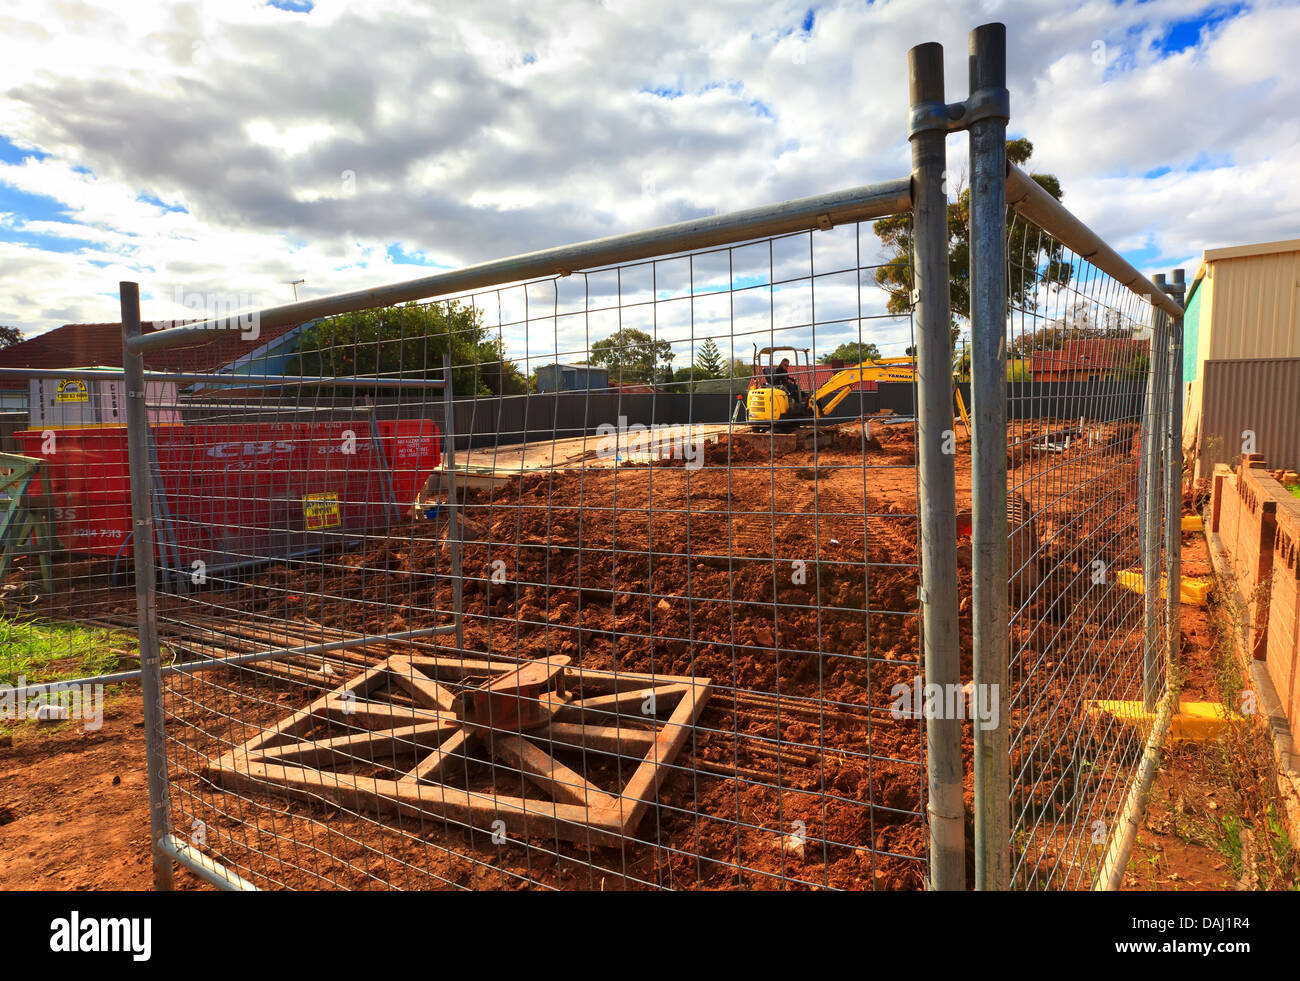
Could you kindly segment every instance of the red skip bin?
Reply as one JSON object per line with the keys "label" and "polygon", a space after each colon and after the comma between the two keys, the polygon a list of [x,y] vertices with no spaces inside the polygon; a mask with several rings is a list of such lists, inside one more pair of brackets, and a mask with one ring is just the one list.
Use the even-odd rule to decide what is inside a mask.
{"label": "red skip bin", "polygon": [[[404,518],[430,474],[440,463],[439,429],[430,420],[390,420],[350,422],[156,426],[152,431],[156,457],[151,466],[162,564],[186,568],[199,559],[211,569],[307,552]],[[120,424],[94,427],[23,431],[17,434],[26,455],[43,460],[47,487],[31,491],[50,494],[57,534],[69,551],[114,556],[122,552],[132,530],[126,431]]]}

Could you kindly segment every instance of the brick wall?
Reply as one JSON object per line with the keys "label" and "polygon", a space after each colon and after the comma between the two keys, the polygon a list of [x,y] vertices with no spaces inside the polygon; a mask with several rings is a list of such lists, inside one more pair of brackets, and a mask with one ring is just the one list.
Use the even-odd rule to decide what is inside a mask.
{"label": "brick wall", "polygon": [[1241,602],[1247,613],[1250,629],[1249,648],[1253,657],[1263,659],[1265,655],[1268,595],[1266,585],[1262,590],[1259,584],[1267,583],[1271,571],[1278,505],[1282,498],[1290,496],[1264,468],[1263,457],[1252,455],[1244,460],[1230,476],[1221,476],[1217,468],[1214,484],[1215,498],[1212,502],[1212,523],[1229,555]]}
{"label": "brick wall", "polygon": [[1266,659],[1268,672],[1285,710],[1293,736],[1300,745],[1300,636],[1297,632],[1297,625],[1300,621],[1300,500],[1279,509],[1274,548],[1274,561],[1267,630]]}
{"label": "brick wall", "polygon": [[1218,533],[1229,558],[1238,593],[1249,618],[1249,643],[1252,656],[1263,661],[1285,709],[1293,736],[1300,743],[1300,597],[1300,503],[1269,473],[1259,455],[1252,455],[1234,470],[1217,465],[1212,482],[1211,529]]}

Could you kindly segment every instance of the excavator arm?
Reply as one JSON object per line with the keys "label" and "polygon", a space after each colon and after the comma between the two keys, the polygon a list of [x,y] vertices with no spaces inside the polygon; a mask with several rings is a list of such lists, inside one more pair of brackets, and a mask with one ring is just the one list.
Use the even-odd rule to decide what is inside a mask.
{"label": "excavator arm", "polygon": [[847,396],[855,385],[868,381],[895,381],[910,382],[915,380],[915,372],[910,359],[892,359],[888,361],[874,361],[843,369],[836,373],[815,392],[812,400],[815,415],[820,418],[832,412]]}
{"label": "excavator arm", "polygon": [[[867,361],[853,367],[840,370],[817,389],[811,400],[815,416],[820,419],[832,412],[848,395],[855,385],[868,381],[889,381],[912,382],[916,380],[915,363],[912,358],[893,358]],[[969,436],[970,430],[969,415],[959,388],[954,380],[953,387],[957,410]]]}

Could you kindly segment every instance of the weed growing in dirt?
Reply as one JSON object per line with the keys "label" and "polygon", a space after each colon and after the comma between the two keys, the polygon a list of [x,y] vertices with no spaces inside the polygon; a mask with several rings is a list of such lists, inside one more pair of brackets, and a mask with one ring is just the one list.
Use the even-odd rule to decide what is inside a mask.
{"label": "weed growing in dirt", "polygon": [[[1220,802],[1224,813],[1214,818],[1214,847],[1231,862],[1234,874],[1247,888],[1292,889],[1300,885],[1300,859],[1280,817],[1276,776],[1269,734],[1253,717],[1231,727],[1220,742],[1204,747],[1206,765],[1226,790],[1226,799]],[[1235,646],[1235,618],[1228,606],[1215,600],[1211,606],[1216,679],[1222,703],[1235,709],[1242,705],[1242,694],[1247,685]]]}
{"label": "weed growing in dirt", "polygon": [[1218,830],[1216,848],[1230,863],[1233,874],[1240,878],[1244,868],[1243,845],[1243,823],[1236,814],[1227,814],[1217,821]]}

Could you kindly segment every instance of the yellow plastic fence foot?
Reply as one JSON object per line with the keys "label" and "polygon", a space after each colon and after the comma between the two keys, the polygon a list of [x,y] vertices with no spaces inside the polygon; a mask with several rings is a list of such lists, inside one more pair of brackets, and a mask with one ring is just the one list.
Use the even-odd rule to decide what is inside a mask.
{"label": "yellow plastic fence foot", "polygon": [[1198,532],[1203,531],[1203,518],[1199,515],[1183,516],[1181,522],[1181,531],[1186,532]]}
{"label": "yellow plastic fence foot", "polygon": [[[1232,712],[1219,702],[1185,702],[1179,704],[1177,713],[1172,714],[1167,741],[1200,743],[1217,740],[1230,726],[1246,718]],[[1120,723],[1139,727],[1145,734],[1155,722],[1156,713],[1147,712],[1140,701],[1112,701],[1091,701],[1088,713],[1108,715]]]}
{"label": "yellow plastic fence foot", "polygon": [[[1204,607],[1208,600],[1208,596],[1213,584],[1211,579],[1183,575],[1180,579],[1180,603]],[[1126,570],[1117,573],[1117,581],[1121,586],[1139,594],[1145,593],[1144,575],[1138,571]],[[1161,596],[1166,595],[1166,577],[1162,575],[1160,580]]]}

